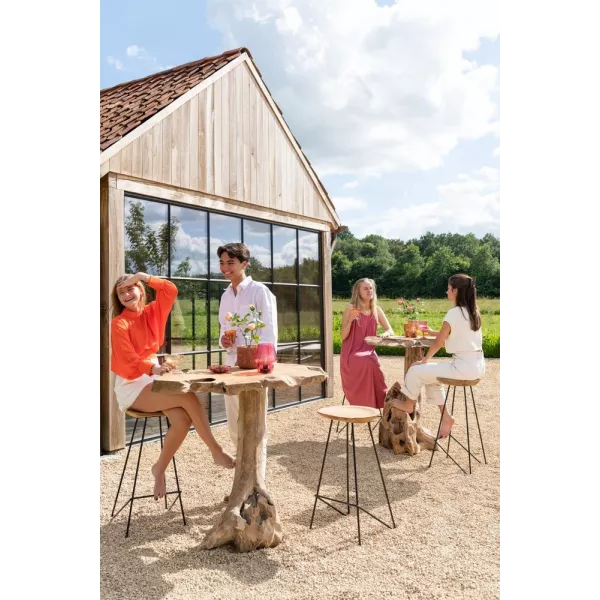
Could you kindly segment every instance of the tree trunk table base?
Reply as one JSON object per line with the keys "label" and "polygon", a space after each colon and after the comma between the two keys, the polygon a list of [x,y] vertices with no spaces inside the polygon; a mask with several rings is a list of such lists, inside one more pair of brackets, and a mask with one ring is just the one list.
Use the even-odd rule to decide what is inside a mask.
{"label": "tree trunk table base", "polygon": [[260,455],[265,432],[264,418],[266,397],[263,391],[246,391],[240,393],[238,429],[239,433],[236,460],[236,468],[233,485],[225,511],[203,541],[202,547],[208,549],[215,548],[233,542],[238,551],[245,552],[261,548],[276,547],[283,539],[282,528],[276,508],[268,493],[260,471]]}
{"label": "tree trunk table base", "polygon": [[[423,448],[433,450],[435,443],[435,435],[421,425],[421,396],[416,400],[413,413],[409,414],[393,406],[393,400],[398,399],[403,400],[407,399],[400,390],[401,386],[400,382],[396,382],[388,389],[383,410],[383,417],[379,426],[379,445],[392,450],[397,455],[407,453],[411,456],[418,454]],[[376,346],[405,347],[404,376],[412,364],[423,359],[425,348],[432,344],[435,338],[409,338],[402,336],[392,336],[385,338],[373,336],[366,338],[367,343]]]}
{"label": "tree trunk table base", "polygon": [[214,374],[207,370],[197,370],[186,373],[169,373],[156,378],[153,385],[153,391],[174,393],[199,392],[210,392],[239,396],[238,437],[234,480],[226,509],[200,545],[207,550],[232,543],[239,552],[279,546],[283,538],[283,532],[275,504],[268,491],[261,473],[261,454],[266,433],[265,418],[267,396],[264,388],[291,389],[306,384],[325,381],[328,374],[319,367],[292,364],[276,363],[274,370],[268,374],[260,373],[256,370],[243,370],[236,368],[225,374]]}

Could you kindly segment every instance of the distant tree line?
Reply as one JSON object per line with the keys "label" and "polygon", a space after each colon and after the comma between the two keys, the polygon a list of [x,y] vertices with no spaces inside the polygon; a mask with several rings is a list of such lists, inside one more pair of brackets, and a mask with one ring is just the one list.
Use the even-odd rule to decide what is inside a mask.
{"label": "distant tree line", "polygon": [[384,297],[443,297],[446,292],[448,279],[452,274],[463,272],[475,277],[478,296],[500,297],[500,240],[490,233],[479,239],[473,234],[434,234],[429,232],[419,238],[406,241],[385,238],[379,235],[368,235],[361,239],[356,238],[351,232],[345,232],[338,237],[332,258],[332,285],[334,297],[349,297],[353,283],[359,278],[368,277],[376,281],[378,295]]}

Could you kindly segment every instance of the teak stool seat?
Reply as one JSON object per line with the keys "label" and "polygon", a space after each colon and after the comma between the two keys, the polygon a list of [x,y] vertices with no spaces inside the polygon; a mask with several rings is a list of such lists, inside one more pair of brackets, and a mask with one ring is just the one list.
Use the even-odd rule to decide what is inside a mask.
{"label": "teak stool seat", "polygon": [[[347,423],[340,429],[340,422],[338,422],[336,426],[336,433],[344,432],[342,431],[347,427]],[[381,409],[377,409],[379,410],[378,417],[379,415],[379,421],[372,427],[376,427],[378,424],[380,420],[381,422],[382,414]],[[344,394],[341,406],[345,405],[346,398],[345,394]]]}
{"label": "teak stool seat", "polygon": [[[350,514],[350,506],[356,507],[359,545],[361,545],[360,520],[360,514],[361,510],[389,528],[396,527],[382,470],[375,444],[371,427],[371,422],[380,417],[379,410],[369,407],[345,405],[323,407],[317,411],[320,416],[329,420],[330,424],[327,441],[310,523],[310,528],[312,529],[317,503],[320,500],[341,514]],[[392,526],[386,523],[359,505],[357,470],[355,441],[354,424],[367,423],[382,482],[392,522]],[[346,423],[350,427],[346,427],[346,455],[347,501],[321,496],[319,493],[333,425],[334,421]],[[356,502],[350,503],[349,461],[349,430],[351,430]],[[329,502],[336,502],[347,506],[347,512],[344,513]]]}
{"label": "teak stool seat", "polygon": [[[129,504],[129,512],[125,537],[128,537],[133,504],[133,501],[145,498],[153,498],[153,494],[139,496],[135,496],[137,482],[141,456],[145,438],[146,425],[149,418],[159,418],[159,427],[161,450],[163,446],[162,417],[166,417],[167,429],[170,425],[169,420],[162,411],[152,412],[142,412],[131,409],[127,409],[126,413],[135,419],[134,426],[129,444],[126,458],[112,510],[111,517],[114,518]],[[127,465],[137,426],[140,419],[144,419],[142,434],[131,496],[119,510],[115,513],[116,507]],[[186,521],[182,502],[175,457],[172,459],[177,489],[173,491],[166,492],[164,500],[166,509],[168,508],[167,501],[167,495],[177,494],[177,496],[171,506],[179,499],[184,526],[186,525]]]}
{"label": "teak stool seat", "polygon": [[[466,474],[465,470],[449,453],[450,442],[451,438],[468,453],[469,467],[469,474],[472,474],[471,457],[481,463],[478,457],[471,452],[466,389],[468,387],[471,393],[473,407],[477,424],[484,461],[487,464],[482,436],[478,418],[474,396],[472,388],[480,382],[480,379],[468,380],[463,380],[439,377],[437,377],[438,382],[448,387],[444,404],[444,410],[441,416],[430,461],[428,468],[431,466],[437,446]],[[451,387],[453,388],[453,392],[451,414],[454,410],[456,387],[463,387],[465,407],[465,416],[467,439],[467,448],[453,436],[451,431],[448,437],[448,444],[445,450],[439,442],[439,435],[444,414],[445,413]]]}

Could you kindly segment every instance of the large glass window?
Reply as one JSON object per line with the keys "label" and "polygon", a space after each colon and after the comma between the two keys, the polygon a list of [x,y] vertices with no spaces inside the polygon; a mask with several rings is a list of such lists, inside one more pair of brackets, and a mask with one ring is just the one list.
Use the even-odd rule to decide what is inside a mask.
{"label": "large glass window", "polygon": [[[168,322],[162,354],[180,355],[179,368],[204,369],[209,365],[223,363],[224,351],[219,345],[219,329],[218,312],[222,294],[229,284],[220,273],[216,248],[226,243],[243,241],[249,248],[251,256],[247,274],[268,286],[277,299],[278,319],[278,361],[323,366],[320,243],[318,233],[310,231],[127,195],[125,199],[125,273],[141,271],[168,278],[177,285],[179,293]],[[270,390],[269,409],[323,396],[324,387],[321,383],[290,390]],[[211,423],[215,424],[226,420],[223,396],[219,394],[202,394],[201,400],[205,406]],[[132,423],[127,420],[127,437],[131,435]],[[149,301],[154,299],[149,289]]]}

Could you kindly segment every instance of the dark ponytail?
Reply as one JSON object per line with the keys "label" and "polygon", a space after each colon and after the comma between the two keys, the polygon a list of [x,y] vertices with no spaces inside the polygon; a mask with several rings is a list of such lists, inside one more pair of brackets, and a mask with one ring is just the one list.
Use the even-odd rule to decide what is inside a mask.
{"label": "dark ponytail", "polygon": [[477,305],[475,282],[473,278],[465,274],[456,274],[449,278],[448,283],[452,288],[457,290],[456,306],[467,309],[469,315],[472,331],[478,331],[481,327],[481,319],[480,312]]}

